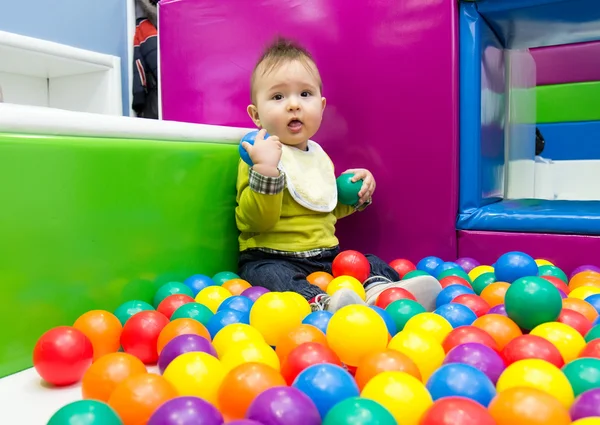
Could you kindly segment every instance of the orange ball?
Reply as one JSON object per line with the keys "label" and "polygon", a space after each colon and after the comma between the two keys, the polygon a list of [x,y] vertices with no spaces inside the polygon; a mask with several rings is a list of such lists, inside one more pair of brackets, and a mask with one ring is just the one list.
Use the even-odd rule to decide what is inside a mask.
{"label": "orange ball", "polygon": [[251,287],[251,284],[245,280],[236,278],[237,279],[232,279],[224,282],[221,286],[229,290],[233,296],[240,295],[245,290]]}
{"label": "orange ball", "polygon": [[489,412],[498,425],[568,425],[571,423],[568,410],[557,399],[538,389],[522,387],[514,387],[501,392],[492,400],[488,408]]}
{"label": "orange ball", "polygon": [[260,363],[251,362],[242,364],[232,369],[225,377],[220,386],[218,393],[218,405],[219,409],[228,420],[240,419],[244,418],[248,408],[257,396],[267,389],[280,386],[288,386],[281,374],[270,366]]}
{"label": "orange ball", "polygon": [[515,338],[522,335],[522,331],[514,321],[507,317],[497,314],[489,314],[480,317],[474,321],[472,325],[485,331],[497,342],[500,351],[511,341]]}
{"label": "orange ball", "polygon": [[328,284],[334,279],[333,275],[322,271],[318,271],[320,272],[315,272],[307,276],[307,281],[313,285],[318,286],[321,290],[326,291]]}
{"label": "orange ball", "polygon": [[585,286],[589,286],[600,287],[600,273],[592,271],[582,271],[571,278],[568,285],[571,291],[580,287]]}
{"label": "orange ball", "polygon": [[102,356],[109,353],[113,353],[118,351],[120,347],[120,338],[122,330],[122,326],[118,318],[113,314],[104,310],[93,310],[85,313],[78,318],[72,326],[77,329],[87,336],[91,343],[93,348],[93,362]]}
{"label": "orange ball", "polygon": [[211,341],[210,333],[204,325],[196,320],[188,318],[180,318],[168,323],[162,330],[159,335],[157,342],[157,351],[159,355],[164,347],[174,338],[180,335],[189,334],[199,335],[205,338],[209,341]]}
{"label": "orange ball", "polygon": [[355,372],[355,379],[360,390],[367,384],[369,380],[380,373],[388,371],[396,371],[408,373],[416,378],[421,382],[422,376],[418,367],[407,355],[395,350],[387,349],[387,350],[374,352],[367,355],[362,358]]}
{"label": "orange ball", "polygon": [[494,282],[483,289],[480,295],[480,297],[488,303],[492,307],[505,303],[504,302],[506,292],[510,286],[510,284],[506,282]]}
{"label": "orange ball", "polygon": [[598,317],[598,313],[594,307],[589,303],[587,301],[576,298],[564,298],[562,304],[564,309],[569,309],[577,312],[581,314],[585,317],[592,322]]}
{"label": "orange ball", "polygon": [[177,392],[173,385],[163,377],[155,374],[148,373],[129,377],[119,384],[112,393],[107,403],[116,411],[124,425],[137,425],[146,424],[156,409],[164,403],[178,396]]}
{"label": "orange ball", "polygon": [[122,382],[129,377],[148,373],[144,363],[136,357],[127,353],[117,352],[105,355],[92,364],[85,373],[82,380],[82,397],[85,399],[93,399],[107,402],[114,389]]}
{"label": "orange ball", "polygon": [[281,361],[287,358],[288,354],[296,347],[306,342],[313,342],[328,346],[327,342],[326,335],[319,329],[314,326],[306,324],[301,324],[291,330],[280,338],[276,347],[276,353]]}

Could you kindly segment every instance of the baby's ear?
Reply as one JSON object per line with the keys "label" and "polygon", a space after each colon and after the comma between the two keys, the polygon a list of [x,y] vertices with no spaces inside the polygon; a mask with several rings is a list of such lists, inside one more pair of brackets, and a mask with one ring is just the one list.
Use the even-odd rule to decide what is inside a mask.
{"label": "baby's ear", "polygon": [[257,127],[261,128],[260,120],[257,108],[254,104],[250,104],[249,106],[248,104],[247,110],[248,114]]}
{"label": "baby's ear", "polygon": [[322,110],[323,112],[326,106],[326,98],[324,97],[322,97]]}

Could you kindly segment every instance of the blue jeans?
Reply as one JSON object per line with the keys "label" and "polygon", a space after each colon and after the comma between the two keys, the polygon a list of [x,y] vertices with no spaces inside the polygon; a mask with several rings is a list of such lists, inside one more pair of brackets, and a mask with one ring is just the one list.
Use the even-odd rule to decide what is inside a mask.
{"label": "blue jeans", "polygon": [[[333,260],[341,250],[337,247],[324,251],[316,256],[305,258],[299,258],[267,253],[253,249],[241,252],[239,260],[239,276],[254,286],[261,286],[273,291],[279,292],[290,291],[297,292],[308,300],[324,292],[318,287],[309,283],[305,278],[311,273],[321,271],[331,273]],[[400,280],[398,273],[384,261],[373,255],[366,255],[371,267],[371,276],[383,276],[392,281]]]}

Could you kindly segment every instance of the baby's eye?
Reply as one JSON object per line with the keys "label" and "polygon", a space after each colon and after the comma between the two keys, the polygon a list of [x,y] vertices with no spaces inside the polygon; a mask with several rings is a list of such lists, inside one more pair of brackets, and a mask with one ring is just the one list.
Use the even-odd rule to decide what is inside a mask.
{"label": "baby's eye", "polygon": [[302,97],[307,97],[311,95],[312,94],[308,91],[303,91],[301,94]]}
{"label": "baby's eye", "polygon": [[272,99],[275,100],[281,100],[283,99],[283,95],[279,94],[275,94],[277,95],[274,95]]}

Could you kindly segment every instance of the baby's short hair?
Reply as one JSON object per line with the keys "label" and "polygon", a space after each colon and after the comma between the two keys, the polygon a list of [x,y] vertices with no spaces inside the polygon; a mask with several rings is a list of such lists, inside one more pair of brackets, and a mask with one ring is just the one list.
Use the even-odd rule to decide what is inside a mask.
{"label": "baby's short hair", "polygon": [[256,64],[252,73],[251,82],[251,86],[252,98],[254,98],[254,87],[256,76],[259,72],[263,75],[268,73],[285,63],[295,61],[299,61],[312,72],[315,73],[319,83],[319,88],[322,89],[322,83],[317,66],[312,56],[308,50],[298,43],[290,39],[279,36],[272,43],[267,46],[262,55]]}

